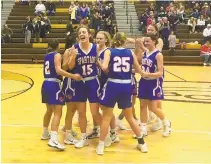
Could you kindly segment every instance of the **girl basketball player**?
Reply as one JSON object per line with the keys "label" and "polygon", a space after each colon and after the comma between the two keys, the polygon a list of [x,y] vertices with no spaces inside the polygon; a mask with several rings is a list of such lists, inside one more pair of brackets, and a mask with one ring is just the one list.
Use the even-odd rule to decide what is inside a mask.
{"label": "girl basketball player", "polygon": [[79,113],[79,123],[82,135],[80,140],[75,145],[76,148],[81,148],[87,145],[88,145],[88,140],[86,132],[87,123],[86,114],[86,104],[87,98],[89,101],[90,109],[93,117],[95,121],[99,124],[100,120],[100,115],[98,105],[99,85],[99,81],[97,76],[98,74],[96,62],[97,58],[97,45],[95,44],[90,43],[89,39],[91,35],[91,33],[89,29],[85,26],[82,26],[78,28],[77,35],[78,33],[79,44],[75,44],[72,48],[73,49],[77,49],[78,53],[77,54],[73,56],[73,58],[70,63],[73,67],[73,72],[77,72],[78,73],[83,77],[83,81],[72,81],[71,83],[74,89],[74,94],[71,99],[70,101],[72,108],[77,109]]}
{"label": "girl basketball player", "polygon": [[[142,56],[141,64],[143,73],[139,83],[138,98],[139,96],[141,107],[141,119],[142,123],[146,123],[147,121],[147,108],[157,115],[162,121],[163,127],[163,136],[165,137],[169,136],[169,135],[171,131],[171,122],[167,120],[164,114],[161,109],[157,108],[158,101],[164,99],[162,87],[163,80],[162,82],[161,78],[163,75],[163,56],[161,52],[160,54],[160,51],[156,49],[157,40],[158,40],[156,35],[150,35],[144,38],[144,44],[148,51],[145,51],[143,55]],[[146,134],[146,129],[142,127],[142,129]]]}
{"label": "girl basketball player", "polygon": [[[135,49],[135,54],[139,55],[138,56],[138,61],[141,62],[143,52],[147,50],[143,43],[144,41],[144,37],[139,39],[135,40],[131,38],[128,38],[128,41],[136,44]],[[149,123],[155,119],[157,119],[151,127],[151,131],[156,131],[162,128],[162,123],[160,119],[154,115],[154,113],[149,111],[149,116],[147,120],[148,124]],[[147,34],[152,35],[158,35],[158,30],[156,26],[152,24],[147,27]],[[156,45],[156,49],[160,51],[161,52],[163,48],[163,40],[160,38],[159,37]],[[147,130],[146,123],[142,123],[141,126],[141,128],[145,129],[144,132],[145,136],[147,136]],[[158,108],[161,109],[162,109],[162,107],[161,100],[158,100],[157,103]],[[161,76],[161,80],[163,80],[164,75],[164,73],[162,78]],[[141,115],[140,118],[142,117]]]}
{"label": "girl basketball player", "polygon": [[[109,33],[104,31],[99,31],[96,36],[96,42],[98,46],[98,60],[101,64],[103,62],[104,58],[105,51],[111,46],[110,43],[111,38]],[[109,134],[108,132],[108,136],[110,136],[112,144],[120,141],[119,137],[116,132],[115,127],[116,129],[115,118],[115,117],[114,114],[110,124],[110,129],[111,127]],[[104,86],[108,79],[108,77],[107,72],[102,71],[100,67],[99,69],[99,73],[100,89],[100,93],[101,93]],[[106,144],[108,145],[109,140],[107,137],[107,142]]]}
{"label": "girl basketball player", "polygon": [[58,53],[59,49],[59,44],[58,40],[51,40],[48,45],[48,51],[49,53],[45,56],[44,61],[44,66],[43,71],[45,80],[44,81],[42,85],[41,94],[42,92],[42,103],[46,103],[47,110],[44,116],[43,123],[44,130],[41,139],[49,139],[49,135],[48,128],[50,121],[52,113],[54,113],[54,116],[51,123],[51,130],[50,139],[48,143],[49,146],[52,147],[56,148],[60,150],[64,150],[66,148],[58,142],[58,139],[57,134],[60,121],[62,114],[62,105],[64,105],[64,97],[63,93],[60,88],[62,80],[62,76],[68,77],[76,80],[80,80],[82,79],[80,75],[78,74],[72,74],[65,71],[61,69],[61,55]]}
{"label": "girl basketball player", "polygon": [[131,101],[132,91],[131,79],[132,71],[132,66],[134,65],[137,72],[141,73],[141,70],[135,55],[132,51],[127,49],[123,48],[124,44],[125,44],[126,38],[125,34],[117,32],[114,37],[114,41],[115,49],[105,50],[103,64],[99,63],[100,67],[104,72],[108,72],[108,79],[106,83],[100,96],[100,101],[101,107],[103,111],[103,118],[100,129],[100,135],[99,144],[97,147],[96,152],[99,156],[104,154],[104,141],[107,134],[109,125],[113,116],[113,109],[116,103],[118,103],[118,107],[124,111],[124,114],[132,129],[137,136],[138,142],[137,148],[144,152],[148,151],[142,135],[138,126],[138,125],[133,117],[132,112],[132,105]]}

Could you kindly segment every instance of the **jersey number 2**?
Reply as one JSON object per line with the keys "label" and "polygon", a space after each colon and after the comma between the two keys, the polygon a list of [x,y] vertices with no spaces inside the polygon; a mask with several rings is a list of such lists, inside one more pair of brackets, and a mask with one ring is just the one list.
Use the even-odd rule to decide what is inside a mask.
{"label": "jersey number 2", "polygon": [[114,72],[129,72],[130,70],[130,65],[129,60],[130,62],[130,57],[122,57],[122,58],[117,56],[115,57],[114,58],[114,63],[113,68]]}
{"label": "jersey number 2", "polygon": [[50,70],[49,61],[46,61],[45,64],[45,74],[48,75],[50,74]]}

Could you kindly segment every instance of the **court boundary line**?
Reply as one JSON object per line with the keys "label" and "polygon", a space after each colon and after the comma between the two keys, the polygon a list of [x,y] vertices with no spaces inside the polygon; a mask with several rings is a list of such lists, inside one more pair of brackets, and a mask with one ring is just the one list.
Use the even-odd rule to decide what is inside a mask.
{"label": "court boundary line", "polygon": [[[23,74],[9,71],[1,70],[2,71],[16,74],[23,76],[31,80],[31,83],[26,82],[24,81],[20,81],[26,83],[30,85],[30,87],[26,89],[19,93],[7,98],[3,99],[0,100],[2,101],[7,100],[13,98],[26,92],[31,89],[34,85],[34,80],[30,77]],[[10,79],[13,80],[15,79]],[[21,80],[16,80],[19,81]]]}
{"label": "court boundary line", "polygon": [[[172,129],[172,132],[175,133],[185,133],[200,134],[204,134],[211,135],[211,131],[206,131],[190,130],[180,130]],[[1,127],[21,127],[25,128],[23,127],[28,128],[42,128],[42,126],[40,125],[35,125],[19,124],[1,124]],[[124,131],[131,131],[133,130],[129,128],[128,128]],[[59,128],[61,128],[64,126],[60,125]],[[161,131],[163,130],[159,130],[157,131]],[[78,128],[79,130],[79,127],[75,127]],[[125,130],[121,130],[123,131]],[[60,129],[59,130],[60,132]]]}

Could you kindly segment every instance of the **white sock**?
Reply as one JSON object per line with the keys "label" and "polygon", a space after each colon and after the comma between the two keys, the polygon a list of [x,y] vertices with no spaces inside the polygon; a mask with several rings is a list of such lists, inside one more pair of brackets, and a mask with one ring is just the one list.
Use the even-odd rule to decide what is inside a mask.
{"label": "white sock", "polygon": [[43,133],[48,133],[48,127],[43,127]]}
{"label": "white sock", "polygon": [[113,135],[116,131],[115,129],[110,129],[110,131]]}
{"label": "white sock", "polygon": [[162,124],[165,125],[169,125],[169,121],[165,118],[162,120]]}
{"label": "white sock", "polygon": [[100,141],[99,139],[99,145],[105,146],[104,145],[104,141]]}
{"label": "white sock", "polygon": [[51,135],[49,136],[51,136],[51,140],[56,141],[58,140],[57,136],[57,132],[55,131],[51,131]]}
{"label": "white sock", "polygon": [[87,136],[86,133],[81,133],[81,137],[84,139],[88,137]]}

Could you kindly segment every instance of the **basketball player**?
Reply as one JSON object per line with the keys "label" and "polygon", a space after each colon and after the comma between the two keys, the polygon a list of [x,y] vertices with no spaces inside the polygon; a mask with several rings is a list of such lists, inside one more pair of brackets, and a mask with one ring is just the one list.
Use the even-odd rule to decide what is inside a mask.
{"label": "basketball player", "polygon": [[[72,105],[71,100],[75,93],[74,83],[72,79],[65,77],[63,83],[63,85],[62,90],[65,96],[65,101],[67,106],[67,110],[65,120],[65,125],[62,129],[65,133],[64,143],[69,145],[73,145],[77,143],[78,141],[74,138],[77,134],[72,130],[72,123],[73,117],[77,109],[76,107],[75,109],[75,105]],[[73,73],[74,71],[74,65],[69,62],[69,61],[73,60],[75,54],[74,53],[71,57],[71,53],[72,49],[66,49],[66,50],[63,56],[63,61],[62,68],[68,72]]]}
{"label": "basketball player", "polygon": [[75,92],[73,96],[70,101],[71,103],[72,108],[77,109],[79,113],[79,122],[82,135],[80,140],[75,145],[76,148],[81,148],[87,145],[88,145],[88,140],[86,132],[87,123],[86,114],[86,104],[87,98],[89,101],[90,109],[93,117],[95,121],[99,124],[100,122],[101,116],[99,112],[98,103],[99,87],[99,81],[97,76],[98,74],[96,62],[97,58],[97,45],[92,43],[90,43],[89,39],[91,35],[91,33],[89,29],[85,26],[80,26],[77,31],[79,42],[79,44],[75,44],[72,48],[73,49],[77,49],[78,53],[74,56],[70,63],[73,65],[74,71],[78,73],[83,77],[83,81],[72,81],[72,85],[74,86]]}
{"label": "basketball player", "polygon": [[[163,80],[161,80],[161,79],[163,75],[163,56],[161,52],[155,48],[158,41],[158,39],[156,35],[150,35],[146,37],[144,39],[144,44],[148,51],[145,51],[143,55],[142,56],[142,62],[141,64],[143,73],[139,83],[138,98],[139,96],[141,107],[141,118],[142,123],[146,123],[147,119],[147,105],[149,109],[149,110],[156,114],[162,121],[163,127],[163,136],[166,137],[170,135],[171,129],[171,121],[167,120],[164,114],[160,108],[157,108],[158,101],[164,99],[162,85]],[[147,130],[142,127],[142,130],[146,131]]]}
{"label": "basketball player", "polygon": [[[134,43],[135,43],[135,53],[138,57],[138,61],[141,63],[142,56],[143,52],[147,50],[143,43],[144,41],[144,37],[139,39],[135,40],[131,38],[128,38],[127,41]],[[151,131],[156,131],[162,128],[162,123],[158,116],[156,117],[153,112],[149,112],[149,115],[147,119],[147,122],[150,123],[155,119],[156,120],[151,127]],[[147,34],[152,35],[158,35],[158,30],[156,26],[152,24],[147,27]],[[161,53],[163,46],[163,40],[160,38],[158,38],[158,41],[156,45],[156,47]],[[141,126],[142,130],[144,131],[144,135],[147,136],[147,123],[143,123],[142,121]],[[157,103],[159,109],[162,109],[162,105],[161,100],[158,100]],[[164,76],[164,71],[163,73],[163,77],[161,77],[161,80],[163,80]],[[139,117],[143,117],[143,115]]]}
{"label": "basketball player", "polygon": [[[111,46],[110,43],[111,38],[109,33],[104,31],[99,31],[96,36],[96,42],[98,46],[98,58],[100,63],[102,63],[104,59],[104,55],[106,50]],[[120,141],[118,134],[117,134],[115,129],[116,127],[115,118],[114,114],[110,124],[110,129],[111,127],[109,134],[108,132],[108,136],[110,136],[112,144]],[[107,72],[102,71],[100,67],[98,72],[100,84],[100,93],[101,93],[104,86],[108,79],[108,77]],[[106,140],[107,148],[109,144],[109,140],[107,136]]]}
{"label": "basketball player", "polygon": [[126,38],[125,34],[117,32],[113,39],[115,48],[106,50],[104,56],[103,64],[99,63],[100,67],[104,72],[108,72],[108,80],[104,86],[103,91],[100,96],[100,100],[101,108],[103,111],[103,118],[100,129],[100,134],[99,145],[97,146],[96,153],[99,155],[103,155],[105,146],[104,141],[107,134],[109,125],[113,116],[113,109],[116,103],[118,103],[118,107],[124,111],[124,114],[132,129],[137,136],[138,142],[137,148],[144,152],[148,151],[142,135],[138,126],[138,125],[133,117],[132,112],[132,105],[131,101],[132,93],[131,77],[132,73],[132,67],[134,63],[135,68],[138,73],[141,73],[141,69],[136,58],[136,57],[132,51],[127,49],[123,48],[124,44],[125,44]]}
{"label": "basketball player", "polygon": [[52,113],[54,113],[54,116],[51,123],[51,130],[50,139],[48,143],[48,146],[56,148],[60,150],[65,150],[65,147],[58,142],[58,139],[57,134],[60,121],[62,114],[62,105],[64,105],[64,96],[60,86],[62,81],[62,76],[68,77],[76,80],[80,80],[82,79],[80,75],[76,74],[72,74],[65,71],[61,69],[61,55],[57,52],[59,52],[59,44],[58,40],[54,39],[49,41],[48,48],[48,54],[45,56],[44,61],[43,73],[45,79],[42,85],[41,94],[42,92],[42,103],[46,103],[47,110],[44,116],[43,123],[43,133],[41,139],[49,139],[49,135],[48,128],[50,121]]}

